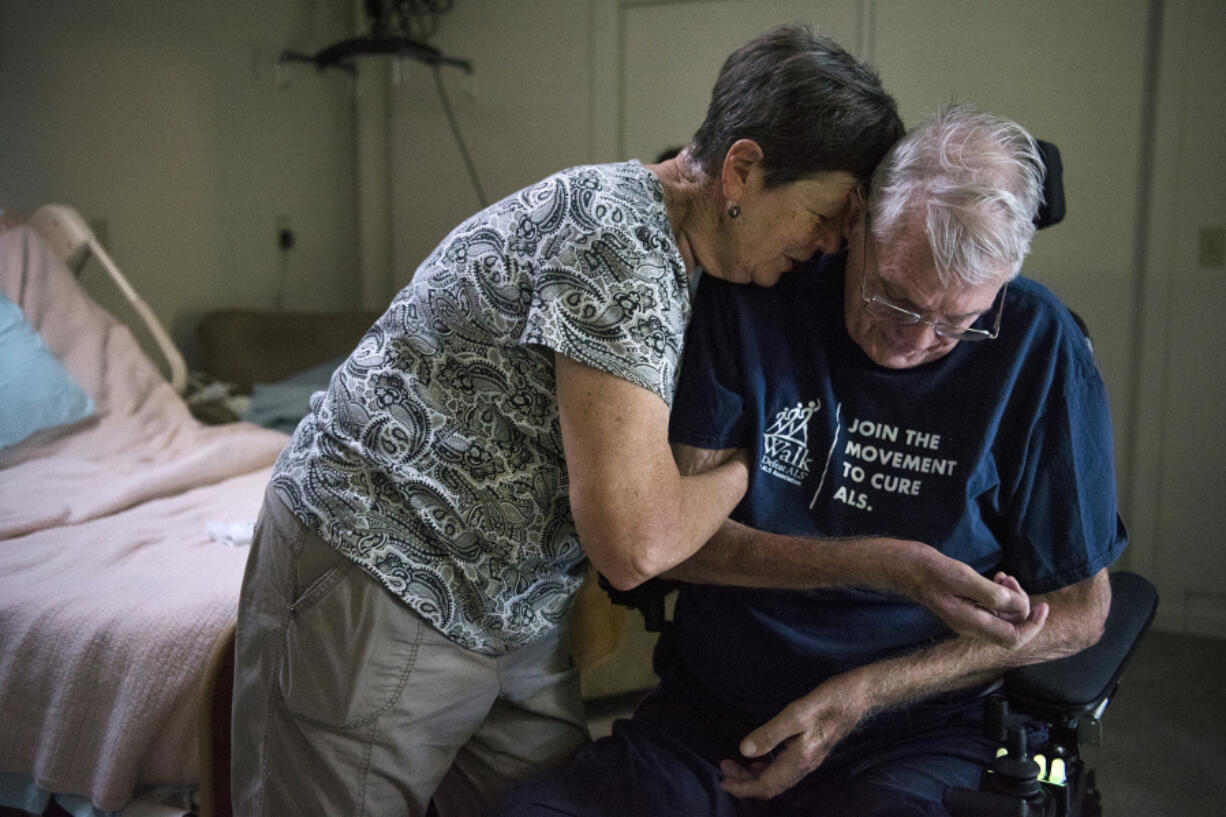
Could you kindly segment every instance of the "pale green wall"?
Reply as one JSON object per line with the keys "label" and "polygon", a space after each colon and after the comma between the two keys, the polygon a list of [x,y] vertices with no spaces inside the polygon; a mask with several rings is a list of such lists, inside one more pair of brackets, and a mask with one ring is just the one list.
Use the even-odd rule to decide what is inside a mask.
{"label": "pale green wall", "polygon": [[1226,635],[1226,560],[1221,559],[1222,511],[1226,494],[1226,320],[1226,265],[1222,258],[1201,257],[1201,234],[1222,236],[1226,231],[1226,4],[1217,0],[1164,0],[1161,21],[1161,47],[1152,120],[1153,161],[1149,170],[1143,277],[1138,311],[1127,327],[1137,339],[1137,416],[1131,500],[1135,566],[1154,578],[1163,594],[1159,625],[1195,633]]}
{"label": "pale green wall", "polygon": [[294,0],[243,1],[0,0],[0,206],[27,214],[45,202],[63,202],[77,207],[89,221],[105,221],[105,241],[118,265],[182,345],[190,347],[192,330],[201,311],[218,306],[272,307],[283,266],[275,238],[278,216],[286,216],[298,242],[285,260],[286,306],[303,308],[356,303],[352,277],[356,243],[353,102],[349,78],[298,66],[286,73],[289,85],[277,87],[276,58],[288,46],[311,52],[349,33],[353,19],[347,3]]}
{"label": "pale green wall", "polygon": [[[470,60],[475,70],[471,78],[452,67],[440,71],[488,200],[495,201],[563,167],[592,161],[591,102],[593,93],[592,4],[583,0],[518,0],[511,2],[459,0],[431,42],[445,53]],[[430,70],[411,61],[389,87],[392,249],[393,267],[387,296],[406,283],[417,266],[447,232],[480,207],[447,122]]]}

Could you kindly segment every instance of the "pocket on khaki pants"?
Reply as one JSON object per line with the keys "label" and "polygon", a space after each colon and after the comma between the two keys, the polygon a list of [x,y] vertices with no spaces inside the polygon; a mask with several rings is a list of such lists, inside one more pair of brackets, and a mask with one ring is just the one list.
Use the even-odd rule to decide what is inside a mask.
{"label": "pocket on khaki pants", "polygon": [[278,680],[287,707],[296,715],[337,728],[353,728],[363,725],[395,705],[413,667],[421,637],[422,620],[352,561],[337,552],[313,534],[307,538],[300,556],[302,562],[323,570],[293,603]]}

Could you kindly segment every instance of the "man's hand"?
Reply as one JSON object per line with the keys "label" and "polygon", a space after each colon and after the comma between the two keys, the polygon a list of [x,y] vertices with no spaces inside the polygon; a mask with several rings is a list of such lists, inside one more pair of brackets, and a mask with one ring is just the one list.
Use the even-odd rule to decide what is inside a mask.
{"label": "man's hand", "polygon": [[[721,785],[724,790],[737,797],[766,799],[774,797],[790,789],[821,764],[836,744],[849,734],[866,712],[865,692],[854,682],[854,672],[831,678],[807,695],[791,703],[775,717],[749,734],[740,744],[741,755],[751,760],[747,765],[733,760],[723,760],[720,765],[725,778]],[[780,751],[768,760],[757,760],[781,747]]]}
{"label": "man's hand", "polygon": [[[726,759],[719,764],[725,777],[721,788],[735,796],[746,798],[772,798],[790,789],[822,763],[836,744],[849,734],[873,707],[883,705],[886,701],[874,699],[872,683],[861,683],[861,677],[884,665],[870,665],[831,678],[807,695],[791,703],[772,719],[748,735],[738,747],[749,764]],[[1042,630],[1051,608],[1045,601],[1030,608],[1026,599],[1028,614],[1019,620],[1010,621],[969,600],[945,604],[949,617],[941,616],[951,626],[960,625],[964,634],[979,636],[985,633],[1000,634],[990,640],[1014,650],[1027,643]],[[1016,605],[1016,594],[1026,598],[1015,580],[999,573],[996,582],[1007,591],[1009,598],[1001,597],[1000,601]],[[773,753],[777,748],[779,752],[767,760],[757,760]]]}
{"label": "man's hand", "polygon": [[981,576],[965,563],[952,559],[921,543],[909,543],[919,546],[912,558],[902,561],[903,576],[898,582],[900,591],[929,609],[958,634],[978,638],[1009,649],[1016,649],[1026,644],[1041,630],[1048,614],[1047,604],[1040,604],[1031,609],[1029,597],[1014,578],[998,571],[992,582]]}
{"label": "man's hand", "polygon": [[[980,639],[962,636],[895,658],[867,664],[828,679],[809,694],[789,704],[779,714],[747,736],[738,748],[749,763],[726,760],[720,763],[725,777],[721,787],[737,797],[770,798],[790,789],[823,762],[833,748],[868,714],[946,691],[985,684],[1011,668],[1070,655],[1093,644],[1101,634],[1110,604],[1110,586],[1105,568],[1093,577],[1044,596],[1022,621],[1009,624],[1016,629],[1019,648],[1004,649]],[[1000,574],[997,582],[1009,593],[1021,593],[1016,581]],[[1055,610],[1052,625],[1043,630],[1051,610]]]}

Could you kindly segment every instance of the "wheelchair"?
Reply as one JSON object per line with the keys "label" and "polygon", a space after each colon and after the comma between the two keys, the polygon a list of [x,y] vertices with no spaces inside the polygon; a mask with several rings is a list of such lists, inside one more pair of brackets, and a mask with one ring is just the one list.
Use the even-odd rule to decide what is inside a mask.
{"label": "wheelchair", "polygon": [[[949,789],[944,803],[953,817],[1099,817],[1103,812],[1094,774],[1080,754],[1082,744],[1095,745],[1101,740],[1102,716],[1119,687],[1122,673],[1157,612],[1158,596],[1153,584],[1134,572],[1111,573],[1112,598],[1103,636],[1096,645],[1067,658],[1017,669],[1005,674],[1002,692],[989,698],[986,729],[1003,748],[987,769],[978,790]],[[1044,726],[1049,737],[1040,745],[1032,748],[1026,745],[1026,723]]]}
{"label": "wheelchair", "polygon": [[[1157,612],[1158,596],[1153,584],[1138,574],[1120,571],[1110,574],[1112,597],[1103,636],[1095,645],[1073,656],[1011,670],[1004,677],[1001,690],[988,697],[986,719],[987,735],[1002,746],[996,758],[985,771],[979,789],[948,789],[943,800],[952,817],[1098,817],[1103,813],[1094,773],[1081,755],[1082,744],[1094,745],[1101,739],[1102,717],[1119,687],[1122,674]],[[599,575],[600,585],[615,603],[640,611],[647,630],[659,633],[667,624],[666,598],[677,583],[657,578],[629,591],[618,591]],[[1037,727],[1048,736],[1038,747],[1027,747],[1027,726]]]}

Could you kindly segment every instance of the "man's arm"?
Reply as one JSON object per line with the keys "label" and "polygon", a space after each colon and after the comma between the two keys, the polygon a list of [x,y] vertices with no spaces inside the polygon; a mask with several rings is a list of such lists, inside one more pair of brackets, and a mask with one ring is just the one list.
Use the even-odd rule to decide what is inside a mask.
{"label": "man's arm", "polygon": [[[956,632],[988,640],[1006,647],[1017,647],[1036,632],[1027,622],[1031,612],[1029,599],[1014,580],[999,573],[994,582],[984,578],[966,564],[950,558],[924,543],[885,537],[863,537],[817,539],[767,533],[727,520],[701,550],[663,574],[668,578],[697,583],[795,589],[834,587],[862,587],[906,596],[924,605]],[[697,474],[719,466],[738,453],[732,449],[714,451],[674,444],[673,453],[682,474]]]}
{"label": "man's arm", "polygon": [[660,397],[634,384],[555,353],[558,410],[569,477],[571,509],[583,548],[597,569],[618,589],[629,589],[688,558],[711,537],[746,491],[748,470],[744,456],[730,458],[701,474],[681,476],[667,442],[668,407]]}
{"label": "man's arm", "polygon": [[939,693],[993,680],[1011,668],[1072,655],[1093,645],[1101,637],[1110,604],[1110,582],[1105,568],[1092,578],[1040,597],[1031,616],[1041,630],[1024,647],[1014,650],[1005,649],[963,636],[909,655],[860,667],[831,678],[804,697],[788,705],[780,714],[749,734],[739,747],[746,758],[758,758],[785,744],[781,752],[769,762],[751,762],[748,767],[729,759],[720,764],[725,776],[724,789],[739,797],[770,798],[792,787],[823,761],[833,747],[869,714]]}

